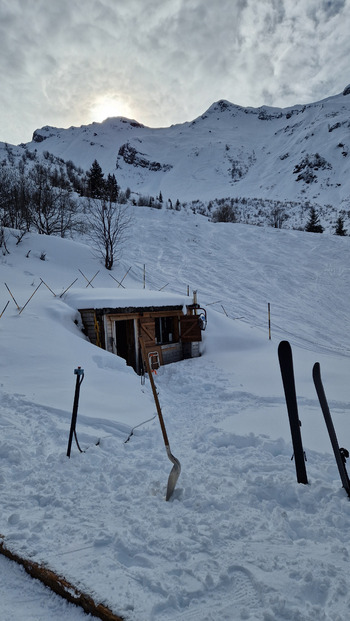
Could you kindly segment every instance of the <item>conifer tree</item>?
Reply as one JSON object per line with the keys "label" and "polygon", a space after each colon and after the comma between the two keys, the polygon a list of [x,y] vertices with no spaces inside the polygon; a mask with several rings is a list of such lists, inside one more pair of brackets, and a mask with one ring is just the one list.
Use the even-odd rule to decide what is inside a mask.
{"label": "conifer tree", "polygon": [[342,217],[340,216],[339,216],[336,223],[335,234],[336,235],[342,236],[346,236],[347,235],[347,231],[344,227],[344,221]]}
{"label": "conifer tree", "polygon": [[105,193],[107,200],[114,203],[118,201],[119,188],[114,174],[108,174],[107,180],[105,184]]}
{"label": "conifer tree", "polygon": [[310,207],[310,215],[308,223],[306,224],[305,231],[310,232],[319,233],[323,233],[324,229],[320,223],[318,214],[317,213],[314,207]]}
{"label": "conifer tree", "polygon": [[96,159],[95,159],[91,166],[90,170],[87,172],[89,196],[92,198],[100,198],[103,196],[105,185],[104,175],[101,167]]}

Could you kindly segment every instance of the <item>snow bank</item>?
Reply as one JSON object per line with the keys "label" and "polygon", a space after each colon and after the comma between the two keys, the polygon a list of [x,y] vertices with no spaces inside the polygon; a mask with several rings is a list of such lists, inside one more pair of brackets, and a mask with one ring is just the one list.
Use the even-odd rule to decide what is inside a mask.
{"label": "snow bank", "polygon": [[70,306],[76,309],[101,308],[122,308],[135,307],[139,308],[173,306],[185,306],[191,304],[192,300],[187,296],[182,296],[166,292],[154,291],[143,289],[121,289],[117,287],[113,289],[109,288],[79,289],[72,289],[64,295],[64,301]]}
{"label": "snow bank", "polygon": [[[163,212],[160,219],[153,211],[135,210],[135,247],[131,245],[114,274],[119,280],[132,265],[125,282],[128,301],[154,295],[142,291],[142,266],[147,263],[147,288],[156,291],[167,282],[182,305],[187,286],[198,291],[199,302],[209,310],[201,357],[162,367],[155,379],[172,452],[181,461],[182,471],[171,502],[164,502],[167,479],[172,466],[166,454],[149,383],[144,383],[117,357],[90,344],[80,330],[76,308],[84,296],[95,296],[94,290],[67,294],[67,303],[59,296],[77,277],[80,289],[86,284],[78,269],[91,277],[100,270],[93,283],[112,292],[104,294],[104,302],[114,299],[115,285],[84,244],[30,235],[18,246],[9,239],[10,254],[1,258],[1,275],[22,307],[43,278],[55,295],[43,283],[20,315],[5,286],[0,287],[0,307],[11,301],[0,320],[1,361],[0,412],[0,487],[2,502],[0,530],[11,550],[48,566],[128,621],[165,621],[214,619],[343,621],[349,614],[349,503],[341,484],[311,377],[312,364],[318,359],[340,443],[349,446],[349,342],[348,317],[350,282],[348,240],[303,233],[267,230],[239,225],[217,226],[200,217]],[[289,428],[277,358],[277,345],[285,337],[292,343],[303,440],[307,455],[308,487],[296,483]],[[78,414],[77,433],[83,454],[74,446],[69,460],[66,453],[75,382],[74,369],[79,365],[85,369]],[[39,603],[32,617],[39,618],[45,596],[34,591],[30,597],[26,587],[13,603],[2,597],[2,613],[6,619],[30,614],[29,598]],[[267,302],[272,309],[272,340],[268,339]],[[67,608],[63,616],[76,621],[78,613]],[[46,262],[39,258],[42,249],[46,250]],[[45,618],[51,618],[51,600]]]}

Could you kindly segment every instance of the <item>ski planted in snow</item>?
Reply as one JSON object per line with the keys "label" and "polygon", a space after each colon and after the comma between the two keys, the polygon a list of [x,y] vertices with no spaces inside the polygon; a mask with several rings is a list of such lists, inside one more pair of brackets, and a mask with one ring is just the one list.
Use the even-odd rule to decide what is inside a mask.
{"label": "ski planted in snow", "polygon": [[302,423],[299,419],[295,385],[292,351],[289,341],[281,341],[278,348],[278,355],[284,390],[290,426],[293,446],[293,455],[295,463],[297,479],[298,483],[308,484],[305,462],[306,458],[303,448],[300,428]]}
{"label": "ski planted in snow", "polygon": [[336,434],[324,389],[321,377],[320,364],[316,362],[313,368],[313,380],[328,431],[334,454],[343,486],[350,498],[350,480],[345,466],[347,457],[349,457],[349,452],[343,448],[339,448],[338,440]]}

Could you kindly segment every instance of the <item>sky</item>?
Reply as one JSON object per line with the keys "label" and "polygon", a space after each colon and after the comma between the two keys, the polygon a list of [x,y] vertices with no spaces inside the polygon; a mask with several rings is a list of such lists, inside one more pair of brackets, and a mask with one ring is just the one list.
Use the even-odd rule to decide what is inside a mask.
{"label": "sky", "polygon": [[34,130],[47,125],[58,127],[80,126],[112,116],[126,116],[152,127],[162,127],[193,120],[219,99],[226,99],[235,104],[256,107],[267,105],[283,107],[312,102],[340,93],[350,81],[349,61],[350,47],[350,0],[175,0],[0,0],[0,141],[15,144],[30,141]]}

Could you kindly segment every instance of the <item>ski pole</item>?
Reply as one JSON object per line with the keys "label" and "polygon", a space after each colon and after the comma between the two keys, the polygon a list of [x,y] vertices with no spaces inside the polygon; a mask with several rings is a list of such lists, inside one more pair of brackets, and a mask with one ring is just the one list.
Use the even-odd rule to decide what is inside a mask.
{"label": "ski pole", "polygon": [[72,441],[74,435],[76,442],[78,448],[80,452],[84,452],[80,448],[77,438],[76,433],[76,426],[78,407],[80,390],[80,386],[84,378],[84,371],[80,366],[74,370],[74,374],[77,376],[76,379],[75,393],[72,414],[71,424],[68,444],[67,453],[67,457],[71,458],[70,457]]}

